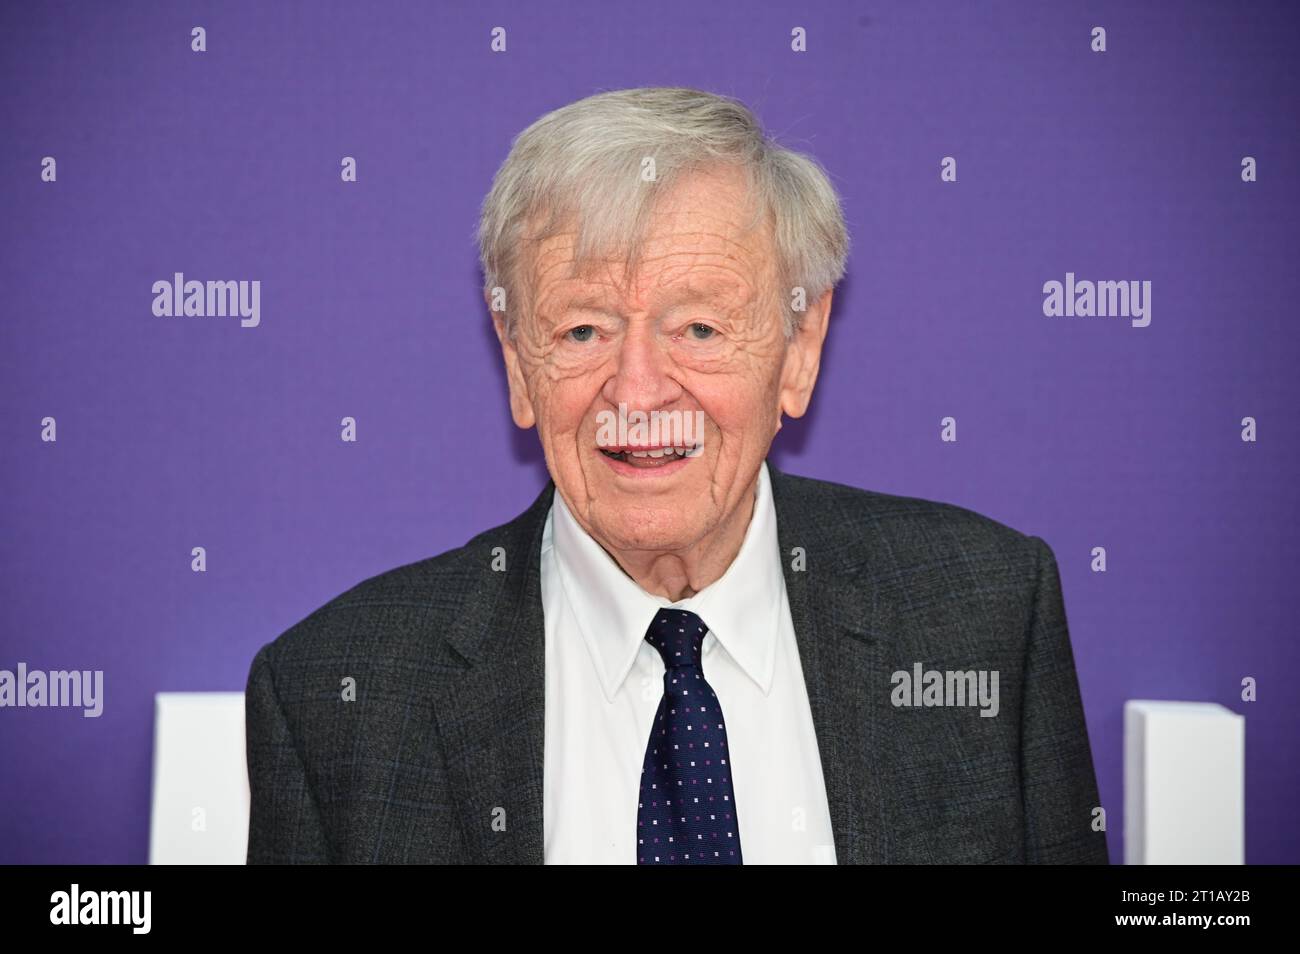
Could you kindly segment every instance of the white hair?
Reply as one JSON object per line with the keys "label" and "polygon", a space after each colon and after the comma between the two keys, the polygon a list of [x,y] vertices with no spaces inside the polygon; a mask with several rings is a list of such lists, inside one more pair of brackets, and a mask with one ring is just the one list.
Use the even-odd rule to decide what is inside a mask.
{"label": "white hair", "polygon": [[[505,309],[509,334],[515,333],[514,315],[528,291],[516,283],[520,251],[570,226],[577,230],[575,265],[620,251],[630,266],[635,260],[654,200],[685,172],[723,164],[738,167],[746,176],[755,224],[762,215],[772,224],[782,296],[787,302],[785,321],[787,336],[796,329],[802,315],[790,307],[795,287],[802,288],[810,305],[843,277],[849,242],[839,198],[824,169],[811,157],[782,147],[766,134],[751,111],[737,100],[687,88],[638,88],[595,94],[542,116],[517,136],[482,206],[478,237],[486,292],[508,288],[511,305]],[[646,182],[642,174],[646,157],[654,159],[654,182]]]}

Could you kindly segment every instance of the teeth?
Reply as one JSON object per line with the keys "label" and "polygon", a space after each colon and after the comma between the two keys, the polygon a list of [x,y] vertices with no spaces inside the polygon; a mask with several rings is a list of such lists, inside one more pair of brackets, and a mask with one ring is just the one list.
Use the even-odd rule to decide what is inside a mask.
{"label": "teeth", "polygon": [[643,451],[636,451],[628,450],[620,452],[605,452],[611,456],[625,458],[632,457],[643,459],[661,459],[667,457],[694,457],[699,455],[700,449],[697,445],[689,447],[676,447],[660,448]]}
{"label": "teeth", "polygon": [[645,451],[630,451],[631,456],[639,458],[647,458],[658,459],[671,455],[682,456],[687,452],[686,448],[658,448]]}

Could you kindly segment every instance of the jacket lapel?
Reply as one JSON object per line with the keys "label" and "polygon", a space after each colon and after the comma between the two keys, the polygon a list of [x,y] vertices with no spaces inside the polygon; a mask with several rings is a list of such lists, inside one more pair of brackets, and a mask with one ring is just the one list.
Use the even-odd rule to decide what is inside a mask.
{"label": "jacket lapel", "polygon": [[[882,707],[887,700],[889,681],[883,650],[895,625],[890,606],[880,601],[863,568],[861,553],[835,545],[831,524],[839,516],[806,499],[798,478],[785,476],[769,465],[777,514],[779,543],[793,623],[818,744],[838,864],[876,864],[888,861],[890,825],[885,813],[889,803],[885,787],[892,771],[891,739],[885,737]],[[796,547],[803,555],[802,565],[796,560]]]}
{"label": "jacket lapel", "polygon": [[[452,803],[459,816],[465,843],[465,860],[471,863],[543,864],[543,827],[545,695],[544,657],[545,637],[539,562],[542,536],[554,489],[551,482],[522,516],[471,543],[481,554],[474,587],[447,639],[466,667],[448,681],[435,703],[435,715],[446,763]],[[493,560],[504,555],[505,572],[493,571]]]}

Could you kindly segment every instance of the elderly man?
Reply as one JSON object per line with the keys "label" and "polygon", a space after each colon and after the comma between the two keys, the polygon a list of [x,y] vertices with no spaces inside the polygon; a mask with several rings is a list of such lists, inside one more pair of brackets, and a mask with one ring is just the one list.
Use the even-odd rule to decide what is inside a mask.
{"label": "elderly man", "polygon": [[1097,792],[1055,560],[1045,543],[960,507],[784,475],[765,461],[775,432],[808,408],[848,243],[837,195],[817,163],[774,144],[738,102],[687,89],[637,89],[595,95],[544,116],[518,137],[485,202],[479,231],[487,301],[502,349],[512,417],[520,428],[536,427],[552,480],[526,513],[450,552],[378,575],[343,594],[261,649],[252,665],[246,695],[251,785],[249,862],[624,863],[655,864],[1105,862]]}

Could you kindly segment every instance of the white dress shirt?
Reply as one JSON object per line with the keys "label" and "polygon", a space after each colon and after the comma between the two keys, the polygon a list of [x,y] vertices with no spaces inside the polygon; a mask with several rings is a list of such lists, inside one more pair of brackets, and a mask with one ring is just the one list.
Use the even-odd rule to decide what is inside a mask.
{"label": "white dress shirt", "polygon": [[658,610],[668,606],[697,613],[709,628],[702,646],[703,673],[721,704],[731,756],[732,780],[744,864],[836,862],[818,748],[787,597],[767,465],[761,468],[753,514],[739,553],[722,577],[692,597],[675,603],[645,591],[580,527],[557,491],[545,526],[540,563],[545,642],[544,863],[635,864],[640,776],[651,728],[663,691],[664,662],[644,636]]}

